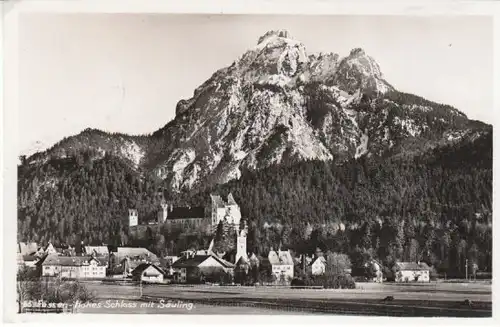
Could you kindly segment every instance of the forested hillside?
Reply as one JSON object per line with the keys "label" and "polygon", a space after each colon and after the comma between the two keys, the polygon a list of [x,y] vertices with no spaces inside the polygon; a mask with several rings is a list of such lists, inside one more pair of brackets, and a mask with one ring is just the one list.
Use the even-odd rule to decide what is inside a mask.
{"label": "forested hillside", "polygon": [[[416,156],[380,157],[364,157],[346,162],[340,165],[333,162],[311,161],[288,165],[275,166],[257,171],[244,171],[240,179],[202,191],[196,190],[185,194],[166,193],[169,200],[177,204],[209,205],[209,192],[218,192],[225,195],[231,190],[249,224],[248,248],[263,254],[272,247],[288,247],[299,253],[313,253],[316,248],[349,254],[354,264],[363,257],[372,256],[389,265],[396,259],[411,260],[425,260],[450,274],[463,273],[466,258],[477,263],[481,269],[491,270],[492,235],[492,132],[473,139],[464,139],[461,143],[438,148]],[[94,161],[89,157],[60,159],[41,165],[19,166],[19,239],[72,244],[81,239],[85,244],[125,244],[137,242],[128,235],[127,208],[138,207],[140,219],[146,219],[154,215],[157,207],[155,196],[161,181],[148,176],[142,177],[128,165],[112,156],[107,155]],[[142,243],[157,251],[176,252],[190,247],[206,247],[210,240],[189,230],[168,230],[163,227],[160,234],[152,234]]]}
{"label": "forested hillside", "polygon": [[[231,191],[242,207],[242,214],[250,220],[249,247],[261,253],[281,245],[299,252],[313,253],[316,248],[350,254],[354,262],[359,258],[369,256],[377,258],[389,266],[395,260],[424,260],[450,274],[465,273],[465,259],[478,263],[479,269],[491,269],[492,233],[492,136],[490,132],[473,141],[437,149],[432,152],[418,156],[381,159],[365,158],[339,165],[317,161],[303,163],[288,167],[282,166],[245,174],[241,180],[217,187],[213,190],[225,193]],[[197,200],[206,199],[208,193],[202,193]]]}

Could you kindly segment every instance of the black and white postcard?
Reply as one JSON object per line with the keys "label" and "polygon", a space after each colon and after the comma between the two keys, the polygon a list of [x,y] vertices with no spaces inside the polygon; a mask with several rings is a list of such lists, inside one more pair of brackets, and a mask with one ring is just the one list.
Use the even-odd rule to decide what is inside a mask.
{"label": "black and white postcard", "polygon": [[109,7],[88,1],[5,2],[6,49],[5,83],[4,148],[4,270],[12,295],[5,307],[13,321],[31,321],[101,315],[111,315],[111,321],[139,315],[224,315],[281,316],[327,316],[327,322],[346,317],[424,318],[493,318],[493,143],[495,58],[494,11],[481,4],[412,7],[345,3],[331,6],[325,1],[287,8],[250,5],[251,11],[234,5],[186,10],[147,2]]}

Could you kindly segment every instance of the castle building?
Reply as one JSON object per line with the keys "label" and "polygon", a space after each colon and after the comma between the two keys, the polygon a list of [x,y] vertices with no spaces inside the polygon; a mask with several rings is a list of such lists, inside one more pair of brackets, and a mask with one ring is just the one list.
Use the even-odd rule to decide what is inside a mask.
{"label": "castle building", "polygon": [[[173,226],[183,226],[190,225],[195,227],[203,224],[208,221],[205,217],[205,211],[203,207],[175,207],[171,205],[167,205],[167,209],[162,211],[162,215],[161,220],[168,225]],[[164,212],[165,216],[162,216]]]}
{"label": "castle building", "polygon": [[228,223],[233,225],[234,227],[238,228],[240,223],[241,217],[241,212],[239,206],[234,199],[231,193],[227,196],[227,201],[225,201],[218,195],[211,195],[211,222],[212,228],[216,228],[220,221],[226,219]]}
{"label": "castle building", "polygon": [[[189,225],[194,227],[203,225],[211,227],[212,230],[215,230],[220,221],[225,220],[238,229],[240,224],[241,216],[240,208],[230,193],[225,202],[220,195],[211,195],[211,209],[209,218],[206,216],[204,207],[197,206],[195,207],[177,207],[167,203],[162,193],[158,192],[156,195],[159,205],[155,219],[147,223],[149,225],[157,225],[166,224],[170,226],[178,226],[180,227]],[[134,227],[139,225],[138,218],[138,213],[136,209],[129,209],[129,227]]]}

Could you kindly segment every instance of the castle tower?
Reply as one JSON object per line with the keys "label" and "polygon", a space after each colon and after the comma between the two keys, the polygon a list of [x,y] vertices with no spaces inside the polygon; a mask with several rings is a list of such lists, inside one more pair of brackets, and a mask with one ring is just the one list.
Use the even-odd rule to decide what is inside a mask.
{"label": "castle tower", "polygon": [[165,223],[166,220],[168,216],[169,206],[166,202],[162,202],[158,211],[157,218],[158,225],[159,224]]}
{"label": "castle tower", "polygon": [[129,209],[129,227],[137,226],[138,224],[138,211],[135,209]]}

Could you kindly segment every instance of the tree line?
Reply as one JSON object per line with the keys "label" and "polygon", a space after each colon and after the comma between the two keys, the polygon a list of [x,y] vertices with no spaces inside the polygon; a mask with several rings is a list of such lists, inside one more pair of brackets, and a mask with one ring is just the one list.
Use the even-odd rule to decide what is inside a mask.
{"label": "tree line", "polygon": [[[376,258],[389,267],[397,260],[412,261],[426,261],[449,275],[464,275],[466,261],[477,264],[481,270],[491,270],[492,246],[492,137],[491,132],[472,141],[440,148],[413,156],[365,157],[340,164],[336,162],[309,161],[287,165],[275,166],[256,171],[244,171],[240,180],[204,189],[198,189],[179,194],[166,192],[167,199],[177,205],[184,204],[210,206],[209,193],[214,192],[225,195],[231,192],[241,207],[242,214],[248,223],[248,249],[262,255],[272,248],[288,248],[297,253],[313,253],[316,248],[349,255],[354,266],[369,258]],[[154,177],[147,174],[140,174],[120,159],[107,155],[99,160],[80,152],[77,156],[64,159],[53,159],[44,164],[19,166],[18,197],[18,239],[45,243],[49,241],[59,244],[141,244],[158,252],[174,254],[191,247],[206,248],[212,237],[208,232],[200,233],[194,228],[169,228],[163,226],[153,233],[150,229],[146,239],[134,239],[128,228],[128,208],[138,208],[140,218],[154,217],[158,206],[155,194],[163,185]],[[227,246],[222,242],[217,245],[223,248]]]}

